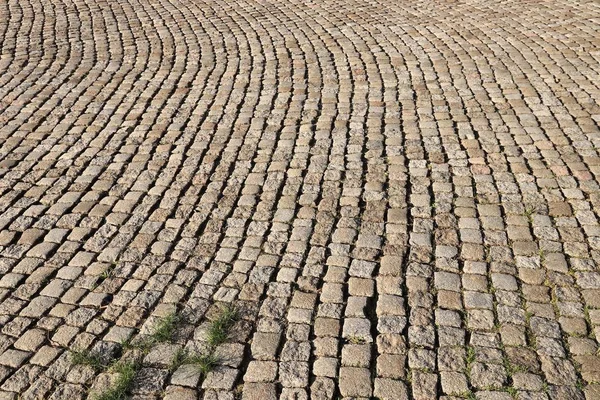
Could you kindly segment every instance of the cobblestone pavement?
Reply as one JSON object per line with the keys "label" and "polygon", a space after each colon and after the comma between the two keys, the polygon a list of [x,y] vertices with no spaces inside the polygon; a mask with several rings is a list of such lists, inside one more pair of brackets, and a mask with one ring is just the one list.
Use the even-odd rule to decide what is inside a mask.
{"label": "cobblestone pavement", "polygon": [[147,399],[268,400],[362,398],[429,400],[434,398],[495,400],[600,399],[600,269],[600,5],[597,1],[267,0],[0,0],[0,399]]}

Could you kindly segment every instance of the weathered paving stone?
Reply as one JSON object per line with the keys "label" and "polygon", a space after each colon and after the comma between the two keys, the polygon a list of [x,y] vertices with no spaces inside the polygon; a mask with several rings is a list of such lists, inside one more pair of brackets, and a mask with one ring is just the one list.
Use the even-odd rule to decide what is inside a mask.
{"label": "weathered paving stone", "polygon": [[246,383],[244,386],[244,390],[242,399],[249,399],[247,400],[256,399],[275,400],[277,397],[276,391],[275,384],[261,383]]}
{"label": "weathered paving stone", "polygon": [[164,394],[164,399],[170,399],[193,400],[197,399],[197,394],[195,389],[185,388],[177,386],[168,386]]}
{"label": "weathered paving stone", "polygon": [[340,370],[339,384],[341,395],[349,397],[370,397],[372,393],[372,388],[369,370],[364,368],[348,367],[342,367]]}
{"label": "weathered paving stone", "polygon": [[230,368],[220,367],[208,373],[205,379],[202,384],[203,388],[208,388],[221,390],[226,391],[230,391],[233,389],[237,376],[237,370]]}
{"label": "weathered paving stone", "polygon": [[163,385],[164,386],[168,371],[164,370],[149,368],[142,368],[135,378],[133,392],[139,394],[145,394],[149,395],[154,394],[162,390]]}
{"label": "weathered paving stone", "polygon": [[[376,398],[387,399],[593,399],[598,398],[600,318],[600,167],[599,10],[594,2],[486,2],[479,0],[458,4],[367,1],[233,1],[107,2],[75,0],[69,5],[49,0],[0,1],[0,398],[86,399],[90,389],[107,388],[117,375],[86,365],[72,365],[71,351],[92,349],[106,362],[137,354],[140,362],[130,397],[211,400]],[[205,375],[192,365],[172,363],[178,354],[208,352],[209,323],[223,304],[235,304],[241,317],[221,344],[213,349],[218,365]],[[170,341],[152,343],[142,355],[134,345],[172,311],[183,316]]]}

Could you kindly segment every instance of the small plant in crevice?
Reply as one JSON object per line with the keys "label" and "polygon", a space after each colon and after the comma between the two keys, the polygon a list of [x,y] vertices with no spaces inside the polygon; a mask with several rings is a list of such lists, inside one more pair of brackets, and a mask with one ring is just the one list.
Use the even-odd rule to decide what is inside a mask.
{"label": "small plant in crevice", "polygon": [[139,349],[146,353],[148,353],[153,346],[162,343],[172,342],[178,328],[184,320],[182,316],[176,313],[172,313],[160,318],[156,321],[149,334],[138,337],[132,340],[130,339],[123,341],[122,345],[124,349]]}
{"label": "small plant in crevice", "polygon": [[523,373],[528,372],[528,368],[522,365],[517,364],[513,364],[507,357],[503,357],[503,364],[506,370],[509,377],[511,377],[516,374],[519,373]]}
{"label": "small plant in crevice", "polygon": [[540,248],[538,252],[539,259],[540,263],[544,264],[546,257],[546,253],[544,249],[542,248]]}
{"label": "small plant in crevice", "polygon": [[183,365],[193,365],[199,370],[202,376],[206,376],[206,374],[214,369],[219,364],[219,360],[216,355],[212,352],[205,355],[201,354],[197,355],[191,354],[185,349],[178,349],[173,358],[169,367],[169,371],[173,372]]}
{"label": "small plant in crevice", "polygon": [[188,353],[185,349],[179,348],[174,355],[168,368],[170,372],[174,372],[176,370],[182,365],[186,364],[187,361],[189,357]]}
{"label": "small plant in crevice", "polygon": [[240,399],[242,398],[244,385],[242,384],[238,384],[233,390],[234,399]]}
{"label": "small plant in crevice", "polygon": [[542,382],[542,391],[547,394],[550,392],[550,387],[548,383],[546,382]]}
{"label": "small plant in crevice", "polygon": [[128,339],[121,340],[119,343],[120,346],[122,350],[127,351],[125,350],[130,350],[136,348],[136,345],[132,343],[132,339],[130,338],[126,338]]}
{"label": "small plant in crevice", "polygon": [[216,367],[219,365],[219,360],[214,353],[210,353],[206,355],[197,355],[191,356],[186,360],[186,364],[191,364],[195,366],[200,372],[203,377],[204,377]]}
{"label": "small plant in crevice", "polygon": [[141,365],[136,362],[116,362],[111,368],[112,372],[119,374],[113,385],[108,389],[91,397],[94,400],[126,400],[132,388],[136,373],[140,369]]}
{"label": "small plant in crevice", "polygon": [[172,313],[160,319],[156,324],[152,332],[146,340],[150,345],[160,343],[172,341],[175,335],[176,331],[178,327],[182,321],[182,317],[176,313]]}
{"label": "small plant in crevice", "polygon": [[114,263],[111,263],[100,275],[100,276],[103,281],[107,279],[112,278],[115,276],[115,272],[118,265],[115,261]]}
{"label": "small plant in crevice", "polygon": [[[576,387],[581,391],[583,391],[587,385],[585,381],[581,378],[578,378],[575,384]],[[596,383],[594,382],[588,382],[591,383]]]}
{"label": "small plant in crevice", "polygon": [[490,245],[488,244],[484,244],[484,258],[486,263],[490,263],[493,262],[492,250]]}
{"label": "small plant in crevice", "polygon": [[90,350],[72,350],[70,353],[70,360],[73,365],[84,365],[92,367],[97,372],[104,370],[107,366],[100,354]]}
{"label": "small plant in crevice", "polygon": [[475,349],[471,346],[467,346],[466,352],[465,367],[465,373],[470,380],[470,378],[471,370],[472,366],[476,359]]}
{"label": "small plant in crevice", "polygon": [[407,383],[412,385],[413,381],[413,374],[412,370],[407,371],[406,380]]}
{"label": "small plant in crevice", "polygon": [[474,392],[473,391],[469,391],[459,396],[467,400],[477,400],[477,398]]}
{"label": "small plant in crevice", "polygon": [[533,222],[533,215],[538,212],[538,210],[536,206],[527,206],[524,211],[523,214],[528,220],[529,224]]}
{"label": "small plant in crevice", "polygon": [[211,321],[207,331],[207,343],[211,349],[218,347],[222,343],[226,342],[229,337],[231,329],[240,316],[238,312],[231,304],[226,306],[222,307],[219,314]]}
{"label": "small plant in crevice", "polygon": [[366,342],[366,340],[364,338],[355,336],[350,336],[346,339],[348,343],[355,344],[365,344]]}
{"label": "small plant in crevice", "polygon": [[503,388],[504,391],[509,394],[512,398],[517,399],[518,394],[518,390],[512,386],[507,386]]}

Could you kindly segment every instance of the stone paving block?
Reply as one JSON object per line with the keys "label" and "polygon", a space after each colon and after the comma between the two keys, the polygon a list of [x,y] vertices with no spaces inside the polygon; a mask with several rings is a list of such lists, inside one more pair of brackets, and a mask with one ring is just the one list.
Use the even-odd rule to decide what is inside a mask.
{"label": "stone paving block", "polygon": [[364,368],[346,367],[342,367],[340,370],[339,384],[341,395],[349,397],[370,397],[372,393],[372,388],[369,370]]}

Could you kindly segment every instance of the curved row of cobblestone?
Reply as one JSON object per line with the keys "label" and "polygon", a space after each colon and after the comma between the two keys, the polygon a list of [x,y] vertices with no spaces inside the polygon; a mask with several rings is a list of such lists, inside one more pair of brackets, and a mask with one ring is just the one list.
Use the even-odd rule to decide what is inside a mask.
{"label": "curved row of cobblestone", "polygon": [[[78,399],[107,389],[116,371],[73,362],[72,354],[86,349],[107,359],[139,358],[140,364],[128,393],[137,399],[310,399],[363,398],[398,399],[600,399],[598,344],[600,317],[600,185],[600,8],[594,0],[533,2],[329,0],[325,1],[11,0],[0,2],[0,399]],[[198,355],[210,348],[210,325],[225,304],[233,305],[240,315],[225,343],[217,346],[218,366],[208,373],[173,361],[182,350]],[[174,339],[143,352],[135,346],[172,314],[179,320]]]}

